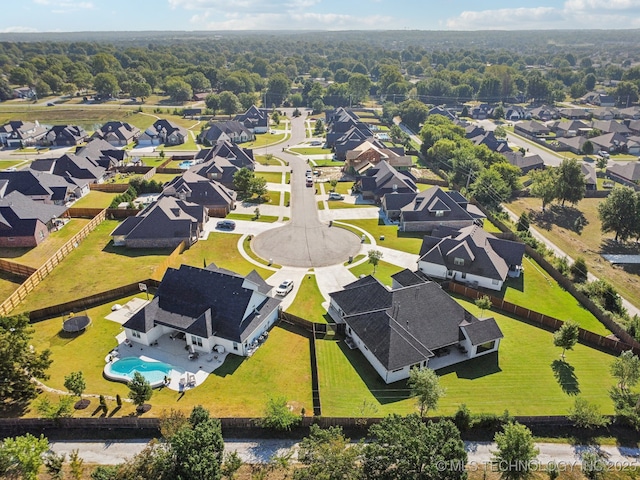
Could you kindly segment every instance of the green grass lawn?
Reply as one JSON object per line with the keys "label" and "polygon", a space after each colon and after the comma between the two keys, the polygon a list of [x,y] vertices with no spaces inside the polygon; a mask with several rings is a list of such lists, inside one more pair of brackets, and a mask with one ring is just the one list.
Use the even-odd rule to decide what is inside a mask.
{"label": "green grass lawn", "polygon": [[107,208],[111,203],[117,194],[116,193],[112,193],[97,191],[94,190],[89,192],[89,193],[81,198],[73,204],[73,207],[78,208]]}
{"label": "green grass lawn", "polygon": [[11,167],[15,167],[15,166],[20,164],[24,162],[21,160],[0,160],[0,170],[4,170]]}
{"label": "green grass lawn", "polygon": [[166,174],[156,174],[150,179],[163,184],[168,183],[178,176],[181,176],[178,174],[168,174],[164,173]]}
{"label": "green grass lawn", "polygon": [[178,145],[170,146],[166,146],[162,145],[158,147],[158,150],[163,150],[169,153],[183,151],[193,151],[199,149],[193,136],[189,132],[185,143]]}
{"label": "green grass lawn", "polygon": [[245,275],[255,269],[266,280],[273,272],[256,266],[242,257],[238,250],[237,244],[241,235],[216,232],[209,233],[208,240],[200,240],[179,256],[177,261],[173,266],[178,267],[181,263],[198,267],[202,267],[206,264],[214,263],[219,267],[224,268]]}
{"label": "green grass lawn", "polygon": [[283,205],[285,206],[289,206],[290,204],[291,192],[289,191],[284,191],[283,194],[284,194]]}
{"label": "green grass lawn", "polygon": [[279,217],[275,216],[261,215],[257,220],[254,215],[248,214],[244,214],[230,213],[224,218],[232,220],[240,220],[255,221],[267,223],[272,223],[277,221]]}
{"label": "green grass lawn", "polygon": [[[341,223],[341,221],[336,222],[338,223],[334,222],[334,226],[339,228],[343,228],[352,232],[359,238],[361,238],[362,234],[362,232],[356,228],[354,226],[347,223]],[[369,244],[371,243],[369,237],[365,236],[365,244]]]}
{"label": "green grass lawn", "polygon": [[0,303],[7,299],[19,286],[25,279],[19,276],[10,274],[6,272],[0,272]]}
{"label": "green grass lawn", "polygon": [[341,167],[343,166],[345,162],[343,161],[336,161],[332,160],[330,157],[325,159],[319,160],[312,160],[311,162],[314,166],[321,167]]}
{"label": "green grass lawn", "polygon": [[385,260],[380,260],[376,269],[375,275],[373,272],[373,265],[368,262],[363,263],[354,267],[350,268],[352,274],[357,277],[361,275],[372,275],[386,285],[391,286],[392,284],[392,280],[391,276],[404,269],[403,267],[399,267],[384,261]]}
{"label": "green grass lawn", "polygon": [[[270,266],[274,268],[281,268],[281,265],[274,263],[270,264],[268,259],[264,259],[256,254],[251,248],[251,237],[249,236],[244,239],[243,247],[246,254],[250,257],[257,262],[266,266]],[[273,272],[269,271],[269,275]],[[262,277],[265,278],[267,277]]]}
{"label": "green grass lawn", "polygon": [[[512,415],[564,415],[573,404],[575,391],[599,405],[603,413],[613,413],[613,407],[607,392],[613,381],[609,374],[609,366],[614,357],[580,344],[566,354],[566,365],[559,365],[560,349],[553,346],[552,333],[504,315],[492,312],[504,335],[498,355],[494,354],[439,371],[442,386],[446,389],[446,396],[440,400],[438,409],[430,414],[441,415],[453,414],[461,403],[465,403],[473,413],[501,413],[507,408]],[[386,385],[358,350],[349,350],[343,342],[317,341],[320,394],[324,416],[361,416],[363,402],[375,406],[375,413],[366,408],[369,416],[383,416],[390,413],[404,414],[416,411],[415,400],[407,398],[409,392],[404,381]],[[477,315],[479,311],[472,302],[457,300],[467,309]],[[559,372],[557,379],[554,369]]]}
{"label": "green grass lawn", "polygon": [[288,149],[292,152],[307,156],[310,155],[327,155],[332,156],[332,150],[318,147],[302,147],[300,148],[294,148]]}
{"label": "green grass lawn", "polygon": [[112,246],[110,232],[118,225],[117,221],[107,220],[102,223],[43,280],[26,298],[16,311],[26,311],[57,304],[72,300],[151,277],[157,265],[170,253],[172,249],[132,249]]}
{"label": "green grass lawn", "polygon": [[[283,173],[279,172],[256,172],[256,177],[258,177],[265,178],[267,182],[271,183],[275,183],[279,184],[284,182],[282,182]],[[286,175],[285,177],[285,182],[286,180]]]}
{"label": "green grass lawn", "polygon": [[274,145],[278,143],[282,142],[288,138],[288,134],[284,133],[278,134],[271,134],[267,133],[258,135],[255,141],[244,144],[242,144],[242,148],[250,148],[255,149],[263,147],[270,145]]}
{"label": "green grass lawn", "polygon": [[385,240],[380,243],[383,246],[410,253],[417,254],[419,253],[424,233],[403,232],[399,232],[397,226],[391,225],[379,225],[377,219],[369,219],[365,220],[345,220],[342,222],[359,227],[370,233],[374,238],[378,239],[384,234]]}
{"label": "green grass lawn", "polygon": [[484,230],[490,233],[501,233],[501,230],[488,219],[484,219],[483,224],[483,226]]}
{"label": "green grass lawn", "polygon": [[348,203],[343,201],[329,200],[327,203],[329,209],[362,208],[378,208],[372,204],[358,204]]}
{"label": "green grass lawn", "polygon": [[525,257],[523,261],[525,272],[518,278],[508,278],[502,292],[505,300],[523,307],[563,320],[572,320],[578,323],[582,328],[604,336],[612,333],[575,299],[570,293],[563,289],[532,259]]}
{"label": "green grass lawn", "polygon": [[51,233],[47,239],[36,247],[30,250],[23,256],[19,259],[15,259],[18,263],[22,263],[36,268],[42,265],[52,256],[68,241],[90,222],[90,219],[78,218],[68,220],[64,227],[57,231]]}
{"label": "green grass lawn", "polygon": [[272,157],[268,160],[266,156],[267,155],[254,155],[254,158],[256,162],[262,165],[268,166],[271,165],[282,165],[286,162],[276,157]]}
{"label": "green grass lawn", "polygon": [[344,195],[348,195],[351,194],[351,189],[353,186],[354,182],[338,182],[335,188],[335,191]]}
{"label": "green grass lawn", "polygon": [[318,287],[315,275],[308,274],[304,277],[296,295],[295,300],[291,306],[286,311],[286,312],[306,319],[313,322],[320,323],[327,323],[327,317],[326,309],[321,305],[325,301]]}
{"label": "green grass lawn", "polygon": [[61,125],[71,124],[80,125],[88,131],[93,131],[96,124],[102,124],[112,120],[125,121],[132,124],[149,126],[156,120],[151,117],[138,114],[134,108],[113,105],[93,106],[89,108],[83,108],[60,105],[53,107],[29,105],[28,109],[21,105],[8,105],[0,107],[0,124],[4,124],[19,117],[23,121],[38,121],[42,124]]}
{"label": "green grass lawn", "polygon": [[320,210],[324,210],[324,201],[317,201],[317,208],[320,212]]}
{"label": "green grass lawn", "polygon": [[[309,353],[309,342],[307,338],[276,326],[271,331],[269,338],[250,359],[229,355],[224,364],[201,385],[183,395],[168,389],[155,389],[150,402],[153,410],[145,416],[158,416],[165,409],[171,408],[188,412],[196,405],[205,405],[214,416],[260,416],[269,397],[284,395],[298,413],[303,406],[308,411],[312,411]],[[56,318],[36,324],[33,344],[38,349],[51,348],[53,364],[47,372],[52,376],[45,384],[64,391],[64,376],[75,370],[83,370],[87,385],[86,393],[127,397],[128,389],[125,384],[106,380],[102,375],[105,357],[116,344],[115,336],[122,330],[118,323],[104,319],[113,303],[125,303],[130,298],[125,298],[87,311],[94,323],[80,336],[68,337],[60,335],[62,318]],[[93,399],[89,408],[75,412],[74,416],[90,416],[98,404],[97,399]],[[134,407],[127,403],[117,412],[115,416],[126,416],[132,414]],[[34,412],[29,412],[26,416],[35,416]]]}

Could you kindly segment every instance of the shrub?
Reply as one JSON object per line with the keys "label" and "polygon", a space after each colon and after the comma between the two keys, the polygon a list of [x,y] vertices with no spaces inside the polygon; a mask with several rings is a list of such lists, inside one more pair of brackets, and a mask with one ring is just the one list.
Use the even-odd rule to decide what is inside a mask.
{"label": "shrub", "polygon": [[469,429],[473,426],[473,417],[469,409],[465,404],[461,404],[458,408],[456,412],[453,417],[453,421],[457,428],[461,431],[465,431]]}
{"label": "shrub", "polygon": [[285,397],[269,398],[265,410],[265,416],[259,422],[262,427],[265,428],[281,431],[288,431],[299,424],[301,420],[300,416],[291,411],[287,405]]}
{"label": "shrub", "polygon": [[580,283],[587,281],[588,269],[584,257],[577,257],[574,263],[570,266],[570,271],[573,277],[573,281]]}

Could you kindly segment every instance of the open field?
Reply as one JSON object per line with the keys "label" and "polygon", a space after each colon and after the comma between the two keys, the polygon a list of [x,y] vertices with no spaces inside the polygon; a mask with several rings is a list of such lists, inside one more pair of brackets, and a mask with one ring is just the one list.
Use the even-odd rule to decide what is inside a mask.
{"label": "open field", "polygon": [[[624,297],[636,306],[640,308],[640,268],[636,266],[613,266],[601,257],[600,253],[619,253],[636,254],[640,253],[640,247],[632,242],[625,244],[616,244],[612,233],[602,234],[600,230],[601,223],[597,213],[597,206],[601,200],[596,198],[585,198],[574,207],[568,206],[564,207],[554,204],[549,207],[544,215],[541,211],[541,203],[538,198],[522,197],[511,202],[506,206],[518,216],[526,210],[529,214],[533,225],[552,242],[574,259],[578,256],[584,256],[590,272],[599,277],[607,279],[617,290]],[[582,213],[588,222],[580,235],[573,230],[574,221]]]}
{"label": "open field", "polygon": [[43,124],[77,124],[89,131],[95,130],[97,126],[111,120],[118,120],[125,121],[137,126],[145,125],[145,129],[155,121],[152,117],[139,114],[132,108],[112,105],[85,107],[81,106],[75,107],[59,105],[53,107],[39,106],[19,107],[12,105],[3,105],[0,109],[0,125],[12,120],[20,119],[24,121],[38,121]]}
{"label": "open field", "polygon": [[64,227],[57,231],[51,233],[48,238],[36,247],[32,248],[0,248],[0,258],[4,258],[14,262],[37,268],[44,264],[49,258],[71,238],[83,228],[91,220],[87,219],[71,219]]}
{"label": "open field", "polygon": [[[250,359],[229,355],[224,364],[201,385],[183,394],[167,389],[156,389],[150,401],[152,408],[149,416],[158,416],[163,409],[173,408],[187,412],[197,405],[203,405],[215,416],[260,416],[269,397],[284,395],[298,413],[303,406],[308,412],[312,410],[309,353],[309,342],[307,338],[275,326],[267,340]],[[61,335],[61,318],[56,318],[35,324],[34,346],[38,349],[50,348],[52,352],[53,363],[48,372],[52,377],[45,384],[64,391],[64,376],[75,370],[82,370],[86,379],[88,393],[127,397],[128,389],[125,384],[106,380],[102,375],[105,357],[116,344],[115,335],[121,331],[121,324],[104,319],[113,303],[126,303],[127,298],[86,311],[94,322],[85,333],[72,337]],[[76,416],[91,415],[98,403],[94,398],[89,408],[75,412]],[[121,416],[132,414],[134,408],[126,402],[124,407],[114,415]],[[30,411],[25,416],[34,416],[36,412]],[[111,409],[115,407],[115,402],[109,402]],[[283,375],[283,365],[286,365],[286,375]]]}
{"label": "open field", "polygon": [[[607,392],[613,381],[609,374],[609,366],[614,357],[580,344],[572,351],[567,352],[565,365],[560,360],[560,349],[553,347],[552,333],[507,316],[491,312],[504,334],[498,353],[438,371],[441,376],[441,383],[446,389],[446,396],[439,401],[439,408],[432,415],[453,414],[460,404],[465,403],[473,413],[501,413],[507,408],[512,415],[563,415],[572,407],[576,392],[598,405],[603,413],[612,414],[613,407]],[[405,414],[416,411],[415,400],[407,398],[409,391],[404,381],[386,385],[358,350],[349,350],[343,342],[329,341],[317,341],[321,403],[324,416],[361,416],[363,403],[375,406],[375,412],[370,408],[365,408],[366,416],[383,416],[389,413]],[[465,308],[477,315],[479,311],[472,302],[458,299]]]}

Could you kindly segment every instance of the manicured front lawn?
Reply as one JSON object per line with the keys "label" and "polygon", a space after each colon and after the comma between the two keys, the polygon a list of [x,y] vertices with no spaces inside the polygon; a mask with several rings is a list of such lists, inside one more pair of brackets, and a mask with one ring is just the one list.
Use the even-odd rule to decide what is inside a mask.
{"label": "manicured front lawn", "polygon": [[318,287],[315,275],[309,274],[304,277],[296,295],[295,300],[291,306],[286,311],[286,312],[306,319],[313,322],[320,323],[326,323],[327,319],[325,318],[326,310],[321,304],[325,301]]}
{"label": "manicured front lawn", "polygon": [[224,218],[234,220],[246,220],[262,222],[267,223],[272,223],[277,221],[279,217],[275,216],[261,215],[257,220],[254,215],[248,214],[244,214],[230,213]]}
{"label": "manicured front lawn", "polygon": [[0,170],[4,170],[8,168],[14,167],[20,164],[24,162],[21,160],[13,161],[15,160],[0,160]]}
{"label": "manicured front lawn", "polygon": [[318,147],[302,147],[300,148],[294,148],[288,149],[292,152],[297,153],[303,155],[332,155],[332,150]]}
{"label": "manicured front lawn", "polygon": [[335,191],[344,195],[351,194],[351,189],[353,186],[354,182],[338,182],[335,188]]}
{"label": "manicured front lawn", "polygon": [[277,134],[271,134],[268,133],[264,134],[258,135],[255,141],[240,145],[244,148],[250,148],[255,149],[263,147],[270,145],[274,145],[283,141],[289,136],[285,133]]}
{"label": "manicured front lawn", "polygon": [[332,160],[331,157],[320,160],[311,160],[311,164],[318,167],[341,167],[343,166],[345,162],[343,161],[336,161]]}
{"label": "manicured front lawn", "polygon": [[369,204],[357,204],[349,203],[342,201],[331,200],[327,202],[329,209],[333,209],[356,208],[376,208],[375,205]]}
{"label": "manicured front lawn", "polygon": [[[463,363],[456,367],[439,371],[441,383],[446,389],[446,396],[440,400],[438,409],[430,414],[441,415],[451,414],[464,402],[474,414],[482,412],[500,414],[507,408],[512,415],[564,415],[573,404],[575,391],[599,405],[603,413],[612,414],[613,408],[607,392],[613,381],[609,374],[609,366],[613,359],[612,355],[578,344],[573,351],[567,352],[565,365],[559,364],[561,350],[553,345],[552,333],[503,315],[491,312],[504,334],[499,353]],[[361,416],[363,401],[375,406],[375,414],[367,407],[367,416],[381,416],[391,413],[403,414],[415,411],[415,400],[407,398],[409,391],[404,381],[386,385],[358,350],[348,350],[343,342],[317,341],[317,346],[322,414],[329,416]],[[479,312],[472,302],[457,300],[467,309],[478,316]],[[562,386],[558,379],[563,379]]]}
{"label": "manicured front lawn", "polygon": [[[159,416],[163,409],[173,408],[187,412],[197,405],[204,405],[215,416],[261,416],[268,398],[284,395],[298,413],[303,406],[308,411],[312,411],[309,351],[309,339],[279,327],[273,327],[268,339],[252,357],[246,359],[232,355],[228,356],[224,364],[201,385],[183,394],[167,389],[155,389],[150,402],[152,410],[144,416]],[[52,377],[45,382],[48,386],[64,390],[64,376],[73,371],[82,370],[86,379],[88,393],[127,397],[129,388],[124,384],[107,380],[102,375],[105,357],[116,344],[115,336],[122,330],[118,323],[104,319],[113,303],[123,304],[130,299],[126,298],[92,309],[87,312],[94,322],[84,334],[69,338],[60,335],[61,318],[56,318],[35,324],[36,333],[33,344],[38,349],[51,348],[53,363],[48,372]],[[93,399],[88,409],[75,412],[74,416],[90,416],[98,404],[97,399]],[[125,416],[132,413],[133,406],[126,404],[115,416]],[[109,402],[111,410],[116,402]],[[27,416],[35,416],[35,412],[29,412]]]}
{"label": "manicured front lawn", "polygon": [[283,173],[281,172],[257,172],[256,175],[258,177],[265,178],[268,183],[276,183],[278,184],[282,183]]}
{"label": "manicured front lawn", "polygon": [[403,268],[386,262],[380,259],[378,266],[377,264],[375,275],[373,272],[373,265],[367,261],[350,269],[354,276],[358,277],[361,275],[372,275],[386,285],[391,286],[393,282],[391,276],[404,269]]}
{"label": "manicured front lawn", "polygon": [[123,247],[113,247],[110,234],[117,225],[117,221],[105,220],[85,239],[28,295],[23,304],[18,307],[18,311],[26,311],[57,304],[72,300],[151,277],[158,264],[170,253],[172,249],[130,249]]}
{"label": "manicured front lawn", "polygon": [[505,300],[523,307],[563,320],[571,320],[577,322],[582,328],[604,336],[612,333],[575,299],[570,293],[565,290],[556,282],[532,259],[526,257],[523,259],[524,273],[518,278],[508,278],[502,293]]}
{"label": "manicured front lawn", "polygon": [[272,157],[268,160],[266,155],[254,155],[254,158],[257,163],[268,166],[271,165],[283,165],[284,161],[278,158],[274,157]]}
{"label": "manicured front lawn", "polygon": [[411,233],[399,232],[397,226],[391,225],[379,225],[377,219],[369,219],[365,220],[345,220],[342,222],[357,226],[367,231],[377,239],[384,234],[385,240],[380,243],[383,246],[410,253],[417,254],[419,253],[424,233]]}
{"label": "manicured front lawn", "polygon": [[109,207],[114,198],[118,194],[112,193],[104,192],[93,190],[75,202],[71,207],[78,208],[105,208]]}

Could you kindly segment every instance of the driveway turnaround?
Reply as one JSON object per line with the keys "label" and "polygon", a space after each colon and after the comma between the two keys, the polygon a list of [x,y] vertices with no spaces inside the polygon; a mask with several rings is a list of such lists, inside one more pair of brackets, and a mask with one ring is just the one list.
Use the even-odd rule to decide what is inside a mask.
{"label": "driveway turnaround", "polygon": [[[302,157],[290,154],[284,151],[278,153],[278,157],[288,162],[291,170],[291,220],[282,227],[266,231],[257,235],[252,242],[252,249],[261,257],[283,266],[304,267],[322,267],[344,262],[359,252],[361,247],[360,239],[356,235],[345,229],[331,227],[329,223],[319,221],[315,195],[316,184],[310,187],[306,187],[306,170],[310,168]],[[294,145],[305,141],[304,121],[305,117],[292,118],[291,124],[292,132],[290,144]]]}

